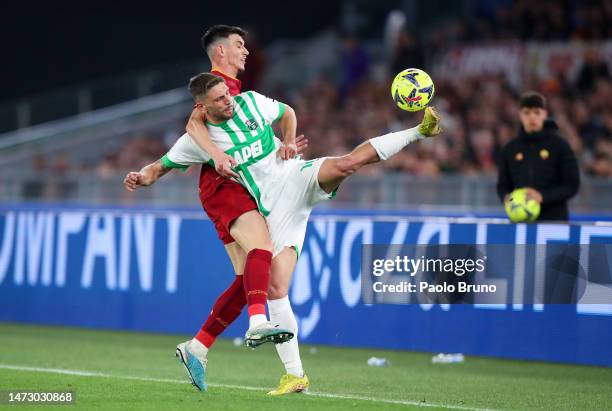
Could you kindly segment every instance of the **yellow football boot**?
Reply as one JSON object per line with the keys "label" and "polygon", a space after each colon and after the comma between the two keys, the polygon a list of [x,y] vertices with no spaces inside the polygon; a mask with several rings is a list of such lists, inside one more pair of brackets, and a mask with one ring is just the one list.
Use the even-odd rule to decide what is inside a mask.
{"label": "yellow football boot", "polygon": [[435,110],[433,107],[427,107],[425,110],[424,116],[421,122],[418,127],[419,133],[427,137],[431,137],[439,134],[442,132],[442,128],[440,126],[441,118],[439,114]]}
{"label": "yellow football boot", "polygon": [[301,378],[290,374],[286,374],[281,377],[279,385],[277,389],[268,392],[268,394],[274,396],[287,394],[292,393],[297,393],[305,391],[309,388],[309,381],[307,376],[305,375]]}

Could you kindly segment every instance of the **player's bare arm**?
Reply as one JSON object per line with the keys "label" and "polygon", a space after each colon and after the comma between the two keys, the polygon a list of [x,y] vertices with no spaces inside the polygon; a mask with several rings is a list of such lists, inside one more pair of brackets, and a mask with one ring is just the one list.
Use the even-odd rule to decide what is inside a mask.
{"label": "player's bare arm", "polygon": [[171,169],[164,166],[161,160],[158,160],[153,163],[147,165],[137,172],[129,172],[124,179],[123,183],[125,188],[129,191],[133,192],[139,186],[149,186],[155,183],[160,178],[169,172]]}
{"label": "player's bare arm", "polygon": [[289,106],[285,104],[285,111],[279,121],[279,124],[283,138],[283,147],[279,148],[279,153],[282,159],[286,160],[295,157],[298,152],[296,141],[297,118],[294,110]]}

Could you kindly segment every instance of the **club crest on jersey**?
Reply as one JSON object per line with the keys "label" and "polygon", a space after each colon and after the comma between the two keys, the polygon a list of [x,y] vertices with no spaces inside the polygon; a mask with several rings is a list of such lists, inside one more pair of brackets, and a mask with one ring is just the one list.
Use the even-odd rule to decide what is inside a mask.
{"label": "club crest on jersey", "polygon": [[258,125],[257,121],[250,119],[245,123],[249,130],[253,131],[258,129],[259,126]]}

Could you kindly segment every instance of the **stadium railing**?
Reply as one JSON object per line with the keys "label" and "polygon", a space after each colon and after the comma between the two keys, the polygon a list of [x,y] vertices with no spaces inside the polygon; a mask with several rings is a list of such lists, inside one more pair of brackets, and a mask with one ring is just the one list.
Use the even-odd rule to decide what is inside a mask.
{"label": "stadium railing", "polygon": [[[501,216],[503,211],[496,194],[494,176],[472,176],[450,175],[438,178],[417,177],[404,174],[387,174],[382,176],[356,175],[344,183],[333,201],[323,203],[316,208],[344,208],[406,210],[441,213],[445,215],[479,215],[489,213],[493,216]],[[0,189],[3,203],[45,202],[127,206],[133,205],[152,206],[191,207],[199,208],[197,179],[199,167],[186,175],[175,173],[170,174],[151,187],[140,189],[133,193],[127,192],[121,184],[125,174],[119,172],[109,176],[99,176],[94,173],[75,173],[64,176],[54,176],[47,173],[29,173],[21,174],[9,172],[0,176]],[[581,190],[576,198],[570,203],[572,212],[607,214],[612,218],[612,184],[609,180],[596,178],[583,178]],[[135,165],[133,169],[137,169],[142,165]]]}
{"label": "stadium railing", "polygon": [[188,78],[201,71],[208,70],[210,65],[205,57],[200,59],[177,62],[173,64],[158,66],[146,70],[132,71],[122,75],[84,83],[32,96],[27,96],[0,104],[0,133],[5,133],[97,110],[180,87],[184,89]]}

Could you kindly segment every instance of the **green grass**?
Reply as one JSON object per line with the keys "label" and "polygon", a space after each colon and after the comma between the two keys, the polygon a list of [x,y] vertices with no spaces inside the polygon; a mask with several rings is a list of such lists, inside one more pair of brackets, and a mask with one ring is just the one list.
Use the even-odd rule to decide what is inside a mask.
{"label": "green grass", "polygon": [[[534,409],[567,410],[608,409],[612,408],[612,369],[468,357],[463,364],[431,364],[431,354],[397,351],[301,346],[303,362],[311,381],[311,395],[298,394],[272,398],[266,395],[266,391],[276,386],[283,369],[272,346],[264,346],[254,351],[233,345],[230,341],[219,340],[210,352],[207,379],[210,386],[206,393],[200,393],[189,384],[184,370],[174,358],[174,346],[188,337],[182,336],[8,324],[0,324],[0,390],[70,390],[75,392],[76,402],[74,406],[11,406],[10,409],[57,409],[230,410],[324,410],[328,409],[375,410],[401,409],[429,410],[462,407],[469,409]],[[104,374],[83,376],[33,370],[7,369],[6,365],[83,371]],[[367,366],[366,361],[371,356],[387,357],[393,363],[389,368],[374,368]]]}

